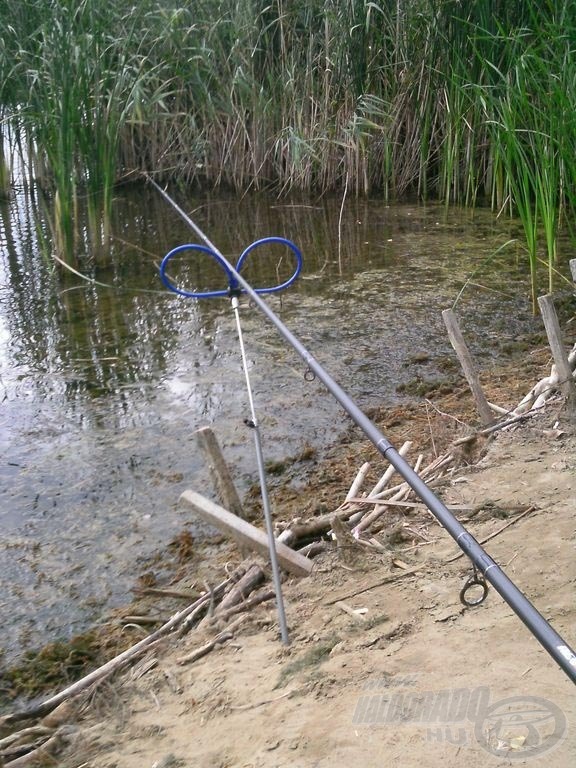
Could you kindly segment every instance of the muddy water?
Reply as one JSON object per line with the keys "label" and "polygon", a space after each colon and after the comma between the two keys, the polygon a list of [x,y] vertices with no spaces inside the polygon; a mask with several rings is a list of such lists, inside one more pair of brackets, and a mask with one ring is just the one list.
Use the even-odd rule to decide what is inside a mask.
{"label": "muddy water", "polygon": [[[158,261],[168,249],[192,239],[189,231],[159,196],[149,189],[127,188],[116,192],[111,244],[105,249],[79,244],[76,266],[92,283],[55,268],[34,220],[35,201],[20,189],[10,204],[0,204],[0,494],[0,606],[5,657],[12,660],[24,649],[81,630],[107,607],[126,600],[135,574],[154,551],[166,545],[186,523],[201,531],[188,512],[175,504],[181,491],[189,487],[211,495],[212,488],[192,433],[206,423],[215,429],[243,493],[257,477],[251,435],[242,420],[249,415],[233,315],[226,299],[198,301],[182,299],[163,290],[157,275]],[[362,407],[398,400],[397,386],[413,377],[408,360],[426,352],[425,375],[438,378],[441,358],[451,352],[439,313],[461,294],[456,311],[482,367],[500,358],[518,333],[533,328],[523,264],[516,264],[514,245],[495,255],[499,245],[518,235],[512,223],[496,222],[490,213],[428,207],[337,200],[279,202],[273,198],[177,197],[224,254],[233,259],[254,239],[278,234],[294,240],[304,253],[304,271],[296,286],[269,302],[285,323]],[[305,382],[303,364],[262,317],[244,301],[242,321],[267,460],[298,454],[306,444],[320,449],[336,439],[346,419],[318,382]],[[195,262],[186,274],[202,288],[213,287],[219,276],[207,262]],[[278,255],[262,256],[249,277],[264,284],[277,276]]]}

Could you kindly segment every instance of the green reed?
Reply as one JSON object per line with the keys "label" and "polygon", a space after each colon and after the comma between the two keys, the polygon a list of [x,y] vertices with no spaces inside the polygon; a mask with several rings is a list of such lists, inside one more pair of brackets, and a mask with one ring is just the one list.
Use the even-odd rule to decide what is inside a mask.
{"label": "green reed", "polygon": [[[544,252],[548,274],[548,290],[552,290],[556,271],[558,231],[567,214],[574,212],[574,197],[571,181],[574,177],[574,150],[576,146],[576,126],[573,114],[574,81],[576,68],[571,51],[574,29],[565,28],[566,20],[563,16],[545,19],[532,16],[533,28],[525,27],[506,37],[506,49],[510,57],[509,67],[505,68],[492,62],[487,62],[492,74],[491,84],[478,89],[490,130],[492,152],[497,157],[501,170],[498,182],[505,190],[511,206],[519,217],[523,226],[530,269],[534,307],[538,288],[537,277],[540,254]],[[536,36],[533,31],[538,22],[541,34]],[[505,191],[501,189],[496,196],[501,200]],[[560,29],[557,22],[561,19],[564,26]]]}
{"label": "green reed", "polygon": [[573,210],[576,185],[576,80],[572,42],[575,38],[576,0],[550,2],[483,0],[466,4],[453,0],[203,0],[190,4],[151,0],[135,3],[107,0],[0,0],[0,19],[6,32],[0,44],[0,103],[5,114],[14,114],[32,144],[34,167],[45,169],[41,181],[53,201],[54,232],[58,250],[69,258],[79,244],[74,215],[79,194],[89,196],[93,236],[105,238],[114,184],[145,171],[188,184],[239,189],[272,189],[277,195],[296,190],[315,193],[380,194],[387,200],[410,194],[470,206],[487,203],[519,216],[524,227],[534,292],[542,241],[552,283],[559,228]]}

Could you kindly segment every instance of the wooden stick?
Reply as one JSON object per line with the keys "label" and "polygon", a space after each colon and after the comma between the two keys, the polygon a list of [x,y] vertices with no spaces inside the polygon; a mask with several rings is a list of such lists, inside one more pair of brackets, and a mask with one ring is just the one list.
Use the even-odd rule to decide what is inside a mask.
{"label": "wooden stick", "polygon": [[[181,623],[206,606],[210,599],[211,595],[203,595],[191,605],[173,615],[170,620],[157,630],[95,670],[69,686],[60,692],[41,703],[21,712],[10,714],[0,718],[0,725],[8,725],[28,719],[44,716],[65,700],[84,690],[107,675],[117,671],[140,656],[144,652],[156,644]],[[220,594],[224,588],[232,579],[228,578],[216,587],[214,591]]]}
{"label": "wooden stick", "polygon": [[402,572],[402,573],[389,575],[365,587],[360,588],[354,591],[336,597],[326,602],[325,605],[333,605],[337,602],[351,598],[385,584],[394,582],[405,577],[412,575],[421,570],[426,566],[421,565],[408,570]]}
{"label": "wooden stick", "polygon": [[62,746],[62,738],[57,731],[53,736],[46,740],[42,744],[31,751],[6,763],[6,768],[28,768],[28,766],[38,766],[50,764],[48,761],[52,762],[54,753]]}
{"label": "wooden stick", "polygon": [[251,565],[244,575],[224,598],[216,609],[215,615],[243,601],[248,594],[265,578],[264,572],[260,566],[256,563]]}
{"label": "wooden stick", "polygon": [[360,490],[367,474],[371,466],[369,462],[365,462],[360,469],[357,474],[349,490],[345,500],[346,502],[349,501],[349,498],[356,496]]}
{"label": "wooden stick", "polygon": [[337,601],[334,605],[351,617],[356,621],[360,623],[366,623],[367,620],[365,615],[362,613],[360,613],[356,610],[342,601]]}
{"label": "wooden stick", "polygon": [[[523,512],[491,534],[485,538],[479,541],[479,544],[483,545],[523,518],[537,509],[533,504]],[[453,562],[466,554],[462,550],[460,552],[446,560],[443,562],[446,564]]]}
{"label": "wooden stick", "polygon": [[236,489],[229,469],[212,428],[206,426],[196,430],[197,442],[205,455],[214,481],[216,491],[223,506],[233,514],[245,520],[245,515],[240,498]]}
{"label": "wooden stick", "polygon": [[451,343],[457,355],[471,390],[482,422],[484,426],[490,426],[493,422],[493,414],[481,387],[478,375],[474,361],[461,332],[456,318],[452,310],[446,309],[442,313]]}
{"label": "wooden stick", "polygon": [[147,625],[151,625],[160,623],[166,620],[161,617],[155,617],[147,615],[126,615],[121,618],[122,623],[128,624]]}
{"label": "wooden stick", "polygon": [[538,381],[519,403],[511,414],[512,416],[521,415],[531,410],[541,407],[549,397],[551,397],[555,390],[558,382],[558,377],[554,364],[550,375]]}
{"label": "wooden stick", "polygon": [[230,709],[236,711],[241,711],[255,708],[275,702],[287,697],[291,696],[295,691],[291,690],[281,695],[271,699],[263,700],[253,704],[249,704],[232,706],[231,705]]}
{"label": "wooden stick", "polygon": [[298,550],[300,554],[310,558],[322,553],[328,549],[329,545],[326,541],[314,541]]}
{"label": "wooden stick", "polygon": [[568,408],[572,413],[576,413],[576,385],[572,377],[572,371],[565,348],[559,323],[552,296],[548,295],[538,297],[538,301],[550,346],[559,377],[559,386],[566,399]]}
{"label": "wooden stick", "polygon": [[229,617],[241,612],[247,611],[255,606],[272,599],[275,597],[275,590],[265,587],[254,593],[247,599],[242,602],[216,614],[206,621],[210,624],[228,619]]}
{"label": "wooden stick", "polygon": [[525,412],[501,422],[499,422],[490,427],[483,429],[461,438],[456,439],[453,443],[454,446],[461,445],[474,440],[478,438],[478,436],[487,436],[504,429],[514,424],[532,417],[537,413],[534,411]]}
{"label": "wooden stick", "polygon": [[[373,511],[364,516],[354,527],[354,535],[356,536],[371,525],[386,509],[386,502],[383,501],[381,505],[375,507]],[[402,500],[411,490],[410,486],[406,483],[404,483],[396,495],[390,500],[395,501]],[[414,471],[417,473],[423,460],[423,455],[420,454],[414,466]]]}
{"label": "wooden stick", "polygon": [[[390,465],[378,482],[373,488],[368,495],[373,496],[383,490],[396,471],[394,467]],[[405,441],[398,452],[402,457],[406,456],[413,444],[412,441]]]}
{"label": "wooden stick", "polygon": [[493,411],[500,415],[505,415],[505,416],[510,414],[510,410],[488,401],[488,404]]}
{"label": "wooden stick", "polygon": [[203,657],[219,645],[233,638],[235,630],[245,621],[246,616],[240,616],[230,626],[204,645],[196,649],[190,653],[177,659],[178,664],[184,664],[191,663]]}
{"label": "wooden stick", "polygon": [[576,283],[576,259],[571,259],[569,263],[573,281],[574,282]]}
{"label": "wooden stick", "polygon": [[[419,509],[429,509],[423,502],[409,501],[401,501],[387,500],[383,502],[379,499],[372,499],[368,497],[361,497],[363,498],[352,499],[353,503],[373,505],[384,504],[388,506],[394,506]],[[457,505],[445,504],[446,508],[450,510],[461,511],[471,511],[475,509],[475,507],[467,505]]]}
{"label": "wooden stick", "polygon": [[206,655],[218,645],[232,639],[233,635],[227,631],[223,631],[216,636],[215,638],[186,655],[178,658],[177,663],[181,665],[194,662]]}
{"label": "wooden stick", "polygon": [[[291,539],[293,543],[303,539],[321,535],[330,530],[333,518],[336,513],[343,520],[348,520],[350,525],[353,525],[365,515],[365,510],[358,510],[357,499],[347,503],[345,508],[343,504],[334,512],[328,513],[306,521],[291,523],[288,529],[292,535]],[[426,480],[427,484],[432,488],[445,482],[441,477],[429,478],[432,472],[445,467],[452,463],[454,458],[452,454],[439,457],[420,473],[422,478]],[[402,489],[406,487],[406,483],[404,482],[380,492],[376,497],[362,497],[361,502],[366,503],[381,502],[388,497],[396,498],[396,494]]]}
{"label": "wooden stick", "polygon": [[150,587],[146,588],[132,590],[137,594],[148,596],[168,597],[188,600],[189,601],[194,600],[198,598],[198,594],[196,593],[178,590],[155,588]]}
{"label": "wooden stick", "polygon": [[[380,503],[370,512],[364,515],[360,521],[354,526],[353,532],[355,536],[357,536],[371,525],[386,511],[388,502],[389,500],[380,500]],[[390,500],[390,501],[395,501],[402,500],[411,490],[406,482]]]}
{"label": "wooden stick", "polygon": [[46,737],[54,733],[54,728],[43,725],[37,725],[22,729],[5,737],[0,740],[0,751],[5,751],[14,744],[24,738],[29,737]]}
{"label": "wooden stick", "polygon": [[454,461],[454,456],[452,453],[448,453],[441,456],[421,471],[421,477],[424,479],[431,477],[447,467]]}

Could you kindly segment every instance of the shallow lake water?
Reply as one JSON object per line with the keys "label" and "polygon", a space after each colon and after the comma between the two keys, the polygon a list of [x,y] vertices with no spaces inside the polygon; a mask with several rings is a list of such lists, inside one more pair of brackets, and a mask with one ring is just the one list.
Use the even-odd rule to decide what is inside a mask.
{"label": "shallow lake water", "polygon": [[[80,631],[111,606],[127,601],[135,576],[153,552],[165,546],[188,524],[200,534],[202,530],[176,499],[188,487],[212,496],[212,486],[193,434],[200,425],[214,428],[242,493],[258,478],[251,434],[243,423],[249,412],[233,315],[227,298],[201,301],[180,298],[162,288],[157,264],[169,249],[196,238],[154,189],[136,186],[116,191],[111,241],[106,248],[91,248],[83,231],[74,267],[94,281],[90,283],[55,266],[35,224],[34,211],[39,203],[20,188],[9,203],[0,203],[0,494],[0,601],[5,659],[14,659],[23,649]],[[519,237],[517,224],[498,220],[489,212],[405,204],[390,206],[378,200],[279,201],[273,197],[189,196],[174,190],[175,198],[232,262],[255,239],[273,234],[288,237],[303,251],[304,269],[295,286],[268,301],[279,317],[362,408],[399,401],[398,386],[414,377],[408,360],[424,352],[431,358],[426,369],[434,379],[436,362],[451,352],[440,313],[458,298],[456,310],[473,352],[484,369],[500,359],[518,334],[541,326],[531,315],[525,268],[518,243],[496,252],[507,241]],[[305,364],[285,345],[269,322],[243,299],[241,317],[266,459],[277,460],[299,453],[307,444],[320,451],[337,439],[348,420],[320,383],[304,381]],[[213,287],[220,277],[206,260],[189,263],[187,276],[201,288]],[[277,276],[278,253],[262,256],[247,276],[264,284]]]}

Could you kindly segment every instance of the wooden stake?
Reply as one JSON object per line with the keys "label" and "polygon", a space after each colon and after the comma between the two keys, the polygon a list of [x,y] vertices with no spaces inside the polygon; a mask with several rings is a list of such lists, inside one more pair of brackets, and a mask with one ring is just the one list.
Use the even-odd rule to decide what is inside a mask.
{"label": "wooden stake", "polygon": [[446,309],[442,313],[451,343],[457,355],[471,390],[483,425],[488,426],[494,422],[492,411],[488,403],[480,384],[479,378],[474,361],[461,332],[456,318],[452,310]]}
{"label": "wooden stake", "polygon": [[233,514],[245,520],[245,516],[241,501],[233,482],[231,474],[214,433],[210,427],[202,427],[196,431],[198,443],[206,458],[212,474],[216,492],[223,506]]}
{"label": "wooden stake", "polygon": [[564,345],[561,331],[552,296],[549,294],[538,298],[538,302],[556,367],[559,377],[559,386],[566,399],[568,407],[572,414],[576,412],[576,385],[572,375],[572,371]]}

